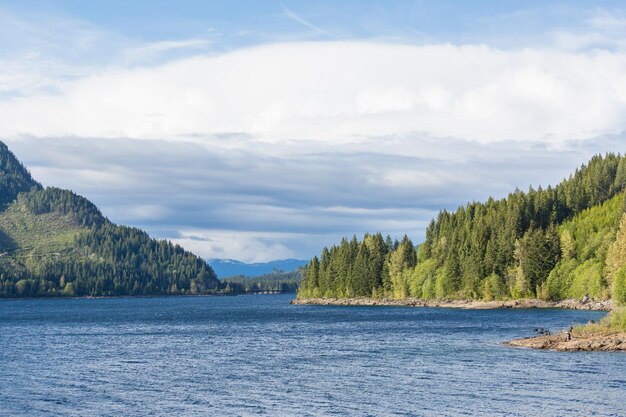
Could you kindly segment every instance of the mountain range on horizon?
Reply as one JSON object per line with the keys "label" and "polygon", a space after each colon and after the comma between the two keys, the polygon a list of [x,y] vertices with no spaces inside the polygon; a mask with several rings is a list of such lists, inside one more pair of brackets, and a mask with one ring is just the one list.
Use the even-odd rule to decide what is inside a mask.
{"label": "mountain range on horizon", "polygon": [[214,259],[208,259],[207,262],[215,272],[219,279],[240,275],[248,277],[256,277],[269,274],[275,271],[290,272],[308,263],[308,260],[292,259],[275,260],[267,262],[247,263],[232,259],[222,259],[216,258]]}

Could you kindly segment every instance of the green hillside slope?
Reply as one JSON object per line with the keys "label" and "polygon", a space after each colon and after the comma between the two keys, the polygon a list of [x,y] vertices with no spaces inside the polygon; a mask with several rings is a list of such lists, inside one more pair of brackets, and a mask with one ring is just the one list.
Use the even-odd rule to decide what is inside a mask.
{"label": "green hillside slope", "polygon": [[417,250],[407,236],[400,242],[392,242],[378,234],[365,236],[362,241],[344,239],[340,245],[323,250],[320,258],[313,258],[306,269],[298,295],[301,298],[320,297],[468,298],[489,300],[494,299],[537,297],[559,299],[570,297],[619,298],[626,273],[626,230],[622,231],[624,243],[620,243],[621,230],[626,228],[624,217],[624,188],[626,184],[626,157],[608,153],[605,157],[597,156],[557,186],[522,192],[518,190],[501,200],[490,199],[484,203],[472,202],[451,213],[443,209],[427,228],[424,242]]}
{"label": "green hillside slope", "polygon": [[607,253],[614,241],[623,211],[624,199],[621,193],[601,205],[590,208],[578,214],[572,219],[563,223],[559,229],[560,239],[561,257],[538,290],[538,295],[542,298],[556,300],[566,298],[581,298],[586,295],[598,299],[605,299],[610,297],[610,287],[607,279],[605,269]]}
{"label": "green hillside slope", "polygon": [[35,181],[4,144],[0,143],[0,273],[0,297],[48,296],[52,295],[85,296],[175,294],[189,294],[212,293],[219,289],[219,283],[212,269],[200,258],[169,242],[152,239],[144,232],[138,229],[115,225],[106,219],[94,205],[86,199],[69,191],[52,187],[44,188]]}

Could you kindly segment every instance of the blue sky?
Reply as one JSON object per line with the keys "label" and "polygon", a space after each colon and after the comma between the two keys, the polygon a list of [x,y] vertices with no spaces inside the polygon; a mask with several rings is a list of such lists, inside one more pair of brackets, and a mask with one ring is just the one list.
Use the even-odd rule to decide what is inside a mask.
{"label": "blue sky", "polygon": [[121,0],[23,1],[3,1],[5,8],[22,13],[61,16],[84,21],[148,41],[157,41],[167,38],[193,37],[207,30],[216,31],[232,36],[244,30],[276,36],[282,33],[297,33],[299,23],[293,21],[295,15],[327,31],[354,37],[380,36],[407,31],[422,33],[447,41],[463,35],[473,37],[484,35],[492,30],[511,33],[543,31],[560,27],[582,27],[586,18],[600,10],[614,12],[623,7],[623,2],[617,1],[592,2],[588,1],[526,1],[522,2],[501,0],[471,2],[461,1],[371,1],[363,0],[341,1],[242,1],[230,2],[184,1],[176,2],[140,0],[129,2]]}
{"label": "blue sky", "polygon": [[261,261],[290,257],[307,258],[346,235],[380,231],[398,238],[407,233],[419,243],[425,227],[440,208],[452,209],[468,201],[503,196],[516,188],[556,183],[597,152],[624,151],[626,120],[626,10],[620,2],[446,1],[208,1],[0,1],[0,135],[43,184],[70,188],[96,202],[113,221],[145,228],[154,236],[175,241],[205,257]]}

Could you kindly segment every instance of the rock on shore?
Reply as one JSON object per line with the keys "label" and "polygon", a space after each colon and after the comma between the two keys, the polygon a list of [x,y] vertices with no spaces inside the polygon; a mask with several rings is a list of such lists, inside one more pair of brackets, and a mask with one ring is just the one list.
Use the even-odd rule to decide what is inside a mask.
{"label": "rock on shore", "polygon": [[578,336],[574,336],[568,341],[565,333],[553,335],[545,335],[512,340],[505,343],[510,346],[561,351],[621,351],[626,352],[626,333],[602,334]]}
{"label": "rock on shore", "polygon": [[584,310],[602,310],[609,311],[613,309],[613,305],[612,301],[589,301],[585,303],[581,301],[571,299],[554,302],[535,299],[496,301],[456,300],[436,300],[410,299],[389,299],[353,298],[312,298],[310,299],[296,299],[291,301],[292,304],[309,305],[323,305],[327,306],[331,305],[344,306],[398,306],[421,307],[438,307],[472,309],[524,308],[558,308]]}

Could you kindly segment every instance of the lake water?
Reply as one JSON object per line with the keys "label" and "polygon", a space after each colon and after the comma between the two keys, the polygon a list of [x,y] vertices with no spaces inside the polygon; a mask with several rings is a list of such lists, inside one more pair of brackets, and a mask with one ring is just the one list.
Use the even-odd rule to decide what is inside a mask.
{"label": "lake water", "polygon": [[502,341],[531,334],[536,326],[556,330],[605,315],[601,312],[552,310],[508,310],[474,311],[434,308],[289,306],[290,295],[260,295],[232,297],[193,297],[22,300],[0,300],[0,416],[120,416],[232,416],[453,416],[457,415],[556,416],[626,416],[626,355],[618,353],[559,353],[504,347]]}

